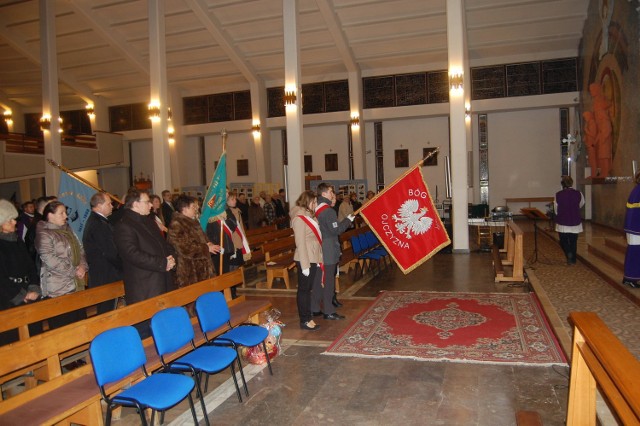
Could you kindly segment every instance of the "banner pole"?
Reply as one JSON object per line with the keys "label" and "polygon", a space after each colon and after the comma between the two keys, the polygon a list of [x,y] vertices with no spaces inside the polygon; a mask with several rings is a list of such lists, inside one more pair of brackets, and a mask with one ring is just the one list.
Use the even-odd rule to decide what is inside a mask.
{"label": "banner pole", "polygon": [[[420,167],[427,161],[432,157],[440,151],[440,147],[436,147],[434,150],[429,153],[426,157],[419,161],[416,165],[412,167],[395,180],[388,186],[391,186],[403,178],[417,167]],[[359,209],[352,213],[354,216],[358,215],[362,209],[366,207],[367,202],[362,205]],[[376,195],[372,200],[378,196]]]}
{"label": "banner pole", "polygon": [[108,196],[113,200],[122,205],[125,203],[117,197],[113,195],[99,187],[98,187],[75,173],[69,169],[59,164],[51,159],[47,159],[47,161],[51,166],[55,167],[71,176],[77,180],[97,191],[103,193]]}

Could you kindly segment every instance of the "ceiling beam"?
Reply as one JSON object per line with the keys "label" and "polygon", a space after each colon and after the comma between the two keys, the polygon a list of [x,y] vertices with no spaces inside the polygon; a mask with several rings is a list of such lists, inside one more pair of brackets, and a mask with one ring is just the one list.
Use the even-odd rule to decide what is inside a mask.
{"label": "ceiling beam", "polygon": [[[40,55],[39,46],[36,52],[14,31],[8,27],[6,22],[0,17],[0,31],[1,37],[5,39],[10,46],[38,67],[42,66],[39,55]],[[59,72],[58,75],[59,80],[61,81],[78,93],[78,95],[88,102],[93,102],[95,96],[90,88],[86,85],[78,81],[67,73]]]}
{"label": "ceiling beam", "polygon": [[185,0],[195,15],[225,52],[229,58],[240,71],[248,82],[254,84],[259,82],[259,78],[256,72],[250,64],[246,62],[239,50],[234,47],[234,43],[226,34],[222,28],[220,21],[209,13],[207,4],[202,0]]}
{"label": "ceiling beam", "polygon": [[341,28],[338,16],[334,13],[334,7],[330,0],[316,0],[317,5],[339,52],[345,66],[349,72],[359,72],[360,70],[352,51]]}
{"label": "ceiling beam", "polygon": [[68,3],[74,12],[84,18],[94,31],[108,43],[111,47],[124,56],[125,60],[144,75],[149,77],[150,73],[148,64],[138,52],[133,51],[133,49],[123,36],[112,28],[105,20],[98,17],[96,13],[92,10],[91,2],[87,0],[69,0]]}

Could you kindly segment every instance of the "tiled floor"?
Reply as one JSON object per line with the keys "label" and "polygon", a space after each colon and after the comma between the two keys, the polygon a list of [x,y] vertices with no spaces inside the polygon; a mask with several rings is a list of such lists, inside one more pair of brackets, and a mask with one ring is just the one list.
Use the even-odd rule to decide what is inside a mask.
{"label": "tiled floor", "polygon": [[[249,366],[245,369],[253,378],[249,381],[250,397],[239,404],[228,381],[216,388],[229,375],[225,374],[212,380],[207,398],[210,422],[217,425],[256,424],[295,425],[333,424],[340,425],[515,425],[515,412],[522,410],[539,412],[545,425],[562,425],[566,416],[568,368],[554,367],[506,366],[385,359],[366,359],[326,356],[321,353],[373,299],[381,290],[408,290],[470,292],[528,292],[532,285],[518,286],[494,282],[490,254],[475,251],[467,255],[439,254],[405,277],[396,267],[388,269],[374,277],[369,275],[355,283],[348,277],[341,277],[343,309],[338,310],[348,318],[342,322],[318,319],[321,329],[314,332],[299,329],[294,290],[286,290],[280,282],[273,291],[246,289],[247,297],[270,297],[274,306],[282,312],[284,352],[273,361],[274,376],[256,366]],[[557,243],[539,234],[539,248],[544,257],[529,270],[532,283],[548,296],[546,309],[568,344],[570,330],[565,318],[570,310],[597,310],[613,330],[621,333],[623,341],[637,354],[638,317],[640,310],[581,264],[571,267],[564,265]],[[186,407],[181,406],[167,412],[167,420],[181,425],[183,417],[176,418]],[[138,420],[134,413],[125,410],[122,420],[113,424],[137,424]],[[525,257],[530,259],[533,252],[532,232],[525,235]],[[626,331],[629,320],[635,322],[630,333]],[[187,414],[185,424],[191,424]]]}

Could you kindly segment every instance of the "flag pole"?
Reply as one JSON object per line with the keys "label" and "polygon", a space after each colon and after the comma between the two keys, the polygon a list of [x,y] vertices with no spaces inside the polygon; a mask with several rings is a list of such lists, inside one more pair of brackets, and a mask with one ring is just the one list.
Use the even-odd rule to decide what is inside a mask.
{"label": "flag pole", "polygon": [[[220,221],[220,245],[221,249],[224,249],[224,233],[223,226],[225,218],[223,216]],[[221,132],[222,144],[222,150],[223,154],[226,150],[227,131],[224,127]],[[219,270],[221,276],[223,273],[223,262],[224,256],[222,252],[220,253]]]}
{"label": "flag pole", "polygon": [[113,195],[99,187],[98,187],[75,173],[74,172],[51,159],[47,159],[47,161],[51,166],[55,167],[71,176],[77,180],[97,191],[103,193],[108,196],[113,200],[122,205],[125,203],[117,197]]}
{"label": "flag pole", "polygon": [[[393,182],[390,186],[391,186],[403,178],[414,169],[414,168],[423,166],[424,163],[439,152],[440,148],[441,147],[436,147],[434,150],[429,153],[426,157],[421,160],[413,167],[409,168],[409,170],[404,173]],[[355,216],[359,214],[361,210],[365,207],[368,202],[363,204],[360,208],[353,213],[351,213]],[[377,198],[377,194],[375,198],[373,199]]]}

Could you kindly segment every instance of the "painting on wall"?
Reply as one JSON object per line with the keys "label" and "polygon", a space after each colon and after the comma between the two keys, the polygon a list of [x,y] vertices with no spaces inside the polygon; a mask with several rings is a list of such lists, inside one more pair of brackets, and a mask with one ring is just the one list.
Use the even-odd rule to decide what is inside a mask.
{"label": "painting on wall", "polygon": [[338,157],[337,153],[333,153],[335,154],[325,154],[325,171],[338,171]]}
{"label": "painting on wall", "polygon": [[249,170],[248,159],[240,159],[238,160],[237,161],[237,176],[248,176],[249,174]]}
{"label": "painting on wall", "polygon": [[[438,153],[437,152],[434,154],[427,160],[423,163],[423,166],[437,166]],[[436,151],[438,149],[436,148],[423,148],[423,159],[427,157],[430,154]]]}
{"label": "painting on wall", "polygon": [[409,153],[408,149],[399,149],[395,150],[395,166],[396,168],[407,167],[409,166]]}
{"label": "painting on wall", "polygon": [[312,159],[312,155],[304,155],[304,172],[307,173],[312,173],[313,171]]}

